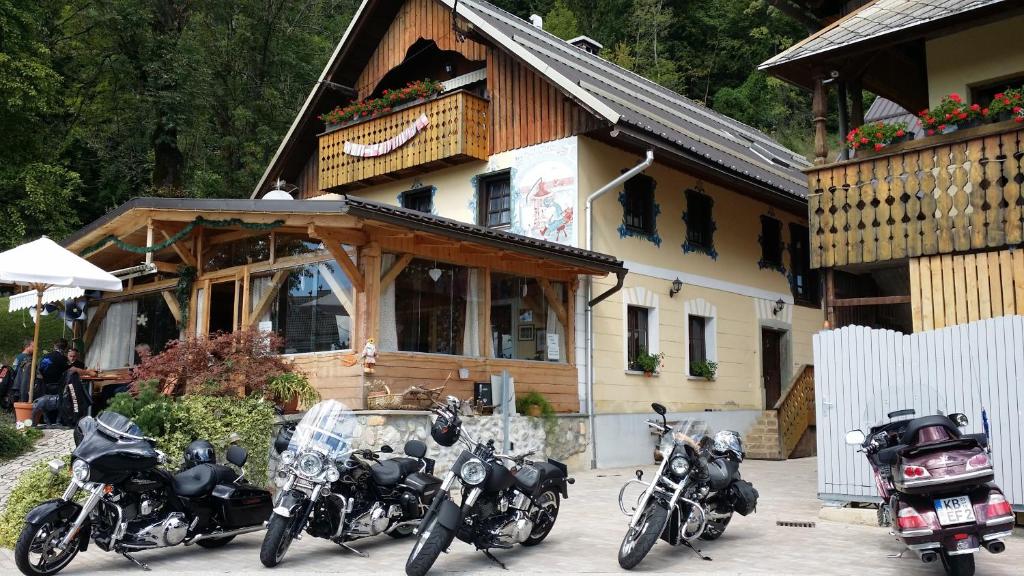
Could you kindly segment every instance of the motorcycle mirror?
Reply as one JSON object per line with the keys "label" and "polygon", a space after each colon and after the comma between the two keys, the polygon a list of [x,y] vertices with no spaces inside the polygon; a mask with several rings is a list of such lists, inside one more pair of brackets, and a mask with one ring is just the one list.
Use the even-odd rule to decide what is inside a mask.
{"label": "motorcycle mirror", "polygon": [[635,472],[636,478],[638,481],[642,481],[643,473],[644,475],[643,470],[639,469],[638,468]]}
{"label": "motorcycle mirror", "polygon": [[655,402],[651,404],[653,410],[658,414],[664,417],[668,410],[660,403]]}
{"label": "motorcycle mirror", "polygon": [[382,453],[393,453],[393,448],[388,445],[382,445],[379,451]]}
{"label": "motorcycle mirror", "polygon": [[969,424],[969,420],[966,414],[960,413],[953,413],[948,417],[959,427],[965,427]]}
{"label": "motorcycle mirror", "polygon": [[858,429],[847,432],[845,439],[846,444],[851,445],[862,445],[866,439],[865,434],[860,430]]}

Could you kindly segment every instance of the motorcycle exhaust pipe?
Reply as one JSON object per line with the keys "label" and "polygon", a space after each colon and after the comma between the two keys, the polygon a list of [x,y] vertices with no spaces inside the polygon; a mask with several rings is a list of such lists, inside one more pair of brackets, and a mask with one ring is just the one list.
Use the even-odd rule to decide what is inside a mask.
{"label": "motorcycle exhaust pipe", "polygon": [[198,535],[183,544],[186,546],[190,546],[202,540],[227,537],[240,535],[265,530],[267,527],[262,524],[234,530]]}
{"label": "motorcycle exhaust pipe", "polygon": [[938,558],[937,553],[933,552],[925,552],[921,554],[920,558],[923,562],[927,564],[935,562]]}
{"label": "motorcycle exhaust pipe", "polygon": [[1002,553],[1005,549],[1005,545],[1002,541],[998,540],[992,540],[983,544],[988,552],[993,554],[997,554]]}

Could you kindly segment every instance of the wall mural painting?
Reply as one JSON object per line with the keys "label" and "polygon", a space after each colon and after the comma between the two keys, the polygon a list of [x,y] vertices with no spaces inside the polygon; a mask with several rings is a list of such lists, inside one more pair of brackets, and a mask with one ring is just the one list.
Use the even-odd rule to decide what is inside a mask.
{"label": "wall mural painting", "polygon": [[512,186],[513,215],[511,231],[522,235],[568,245],[577,245],[576,227],[578,190],[577,167],[577,142],[574,137],[517,150],[513,163]]}

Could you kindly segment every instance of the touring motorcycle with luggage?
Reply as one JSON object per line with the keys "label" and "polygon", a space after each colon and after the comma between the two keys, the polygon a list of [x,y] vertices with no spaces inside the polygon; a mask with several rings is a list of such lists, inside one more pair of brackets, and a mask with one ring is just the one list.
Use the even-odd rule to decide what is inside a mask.
{"label": "touring motorcycle with luggage", "polygon": [[[28,514],[14,550],[16,565],[26,576],[41,576],[55,574],[70,564],[79,551],[85,551],[92,540],[102,550],[119,553],[145,569],[145,564],[132,556],[134,552],[183,544],[214,548],[225,545],[237,535],[262,530],[271,510],[271,493],[246,482],[244,472],[216,463],[211,444],[195,450],[195,442],[185,453],[191,467],[174,474],[161,466],[167,457],[155,448],[155,440],[145,437],[137,425],[122,415],[110,411],[80,420],[75,432],[76,447],[72,453],[71,482],[61,497],[41,503]],[[226,459],[241,470],[249,455],[244,448],[233,444],[227,449]],[[65,467],[60,459],[50,463],[51,471],[57,474]],[[84,501],[76,498],[84,491]]]}
{"label": "touring motorcycle with luggage", "polygon": [[403,447],[407,457],[380,458],[393,450],[385,445],[378,451],[353,448],[358,425],[355,414],[342,403],[328,399],[313,406],[295,427],[285,426],[277,434],[274,445],[280,456],[280,466],[275,479],[279,491],[260,552],[260,559],[265,566],[273,567],[281,562],[293,540],[301,538],[303,530],[312,536],[331,540],[353,552],[366,556],[349,546],[352,541],[382,534],[398,538],[409,536],[431,502],[441,483],[433,474],[434,461],[426,457],[426,445],[420,440],[411,440]]}
{"label": "touring motorcycle with luggage", "polygon": [[[758,491],[748,482],[741,479],[739,467],[745,455],[740,434],[730,431],[721,431],[713,435],[703,434],[699,440],[668,425],[665,406],[653,402],[652,407],[662,421],[647,421],[648,426],[660,433],[661,463],[650,482],[644,483],[642,470],[637,470],[637,478],[626,483],[620,491],[619,504],[624,514],[631,517],[628,529],[619,550],[618,561],[622,568],[631,569],[639,564],[652,548],[659,537],[674,546],[685,545],[700,554],[691,544],[694,539],[713,540],[721,536],[735,513],[745,516],[756,510]],[[625,502],[626,489],[632,485],[643,486],[643,491],[632,509]]]}
{"label": "touring motorcycle with luggage", "polygon": [[870,464],[882,503],[879,510],[880,524],[893,526],[893,535],[926,564],[940,560],[949,576],[972,576],[975,571],[975,553],[984,548],[995,555],[1005,550],[1004,540],[1012,534],[1015,518],[1011,506],[995,483],[987,433],[965,434],[959,429],[969,424],[967,416],[960,413],[915,417],[914,409],[903,409],[888,413],[888,422],[870,427],[866,435],[861,429],[847,432],[846,442],[864,452]]}
{"label": "touring motorcycle with luggage", "polygon": [[[567,475],[567,467],[558,461],[536,462],[528,460],[533,452],[517,455],[506,455],[495,452],[494,441],[476,442],[463,428],[459,400],[449,395],[445,404],[435,406],[436,417],[431,429],[431,437],[442,446],[449,447],[460,441],[465,447],[445,477],[428,511],[416,529],[418,539],[406,563],[406,573],[410,576],[424,576],[456,537],[482,551],[492,560],[503,566],[491,553],[489,549],[510,549],[516,544],[531,546],[539,544],[548,536],[557,518],[561,499],[568,497],[567,486],[575,481]],[[461,485],[461,502],[456,502],[451,491],[457,481]]]}

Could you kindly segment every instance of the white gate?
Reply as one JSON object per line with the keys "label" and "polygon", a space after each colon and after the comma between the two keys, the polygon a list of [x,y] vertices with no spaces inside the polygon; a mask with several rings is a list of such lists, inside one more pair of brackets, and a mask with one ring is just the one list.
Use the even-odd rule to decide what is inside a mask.
{"label": "white gate", "polygon": [[1024,486],[1021,411],[1024,407],[1024,316],[1009,316],[908,335],[856,326],[818,333],[813,339],[815,363],[819,498],[828,501],[877,501],[877,492],[865,456],[843,442],[846,431],[859,428],[867,431],[866,415],[881,415],[903,408],[913,408],[920,415],[963,412],[971,419],[966,432],[983,432],[982,411],[987,411],[997,482],[1017,510],[1024,510]]}

